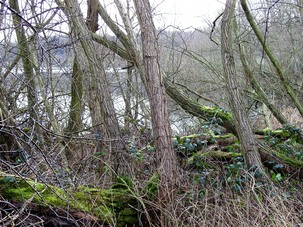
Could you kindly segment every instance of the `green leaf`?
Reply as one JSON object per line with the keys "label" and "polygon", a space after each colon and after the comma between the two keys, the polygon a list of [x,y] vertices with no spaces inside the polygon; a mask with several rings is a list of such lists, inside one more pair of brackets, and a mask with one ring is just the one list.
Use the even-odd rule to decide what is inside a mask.
{"label": "green leaf", "polygon": [[273,166],[273,169],[277,170],[278,169],[282,169],[284,167],[283,164],[277,164]]}
{"label": "green leaf", "polygon": [[282,177],[280,173],[278,173],[277,175],[276,173],[275,180],[277,181],[281,181],[282,179]]}
{"label": "green leaf", "polygon": [[0,184],[13,183],[17,180],[12,176],[5,176],[4,178],[0,180]]}

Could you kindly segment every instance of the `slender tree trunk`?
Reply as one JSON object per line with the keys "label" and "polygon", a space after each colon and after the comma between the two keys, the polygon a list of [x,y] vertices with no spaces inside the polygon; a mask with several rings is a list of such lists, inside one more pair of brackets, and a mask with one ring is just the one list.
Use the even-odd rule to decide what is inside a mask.
{"label": "slender tree trunk", "polygon": [[241,143],[243,150],[246,163],[249,169],[260,172],[261,174],[265,174],[259,153],[258,154],[257,144],[249,122],[247,114],[244,107],[239,88],[239,84],[236,79],[237,78],[234,59],[233,53],[232,42],[232,23],[234,15],[235,6],[236,0],[226,0],[226,7],[223,15],[221,27],[221,51],[223,64],[224,74],[227,89],[229,97],[230,105],[235,121],[239,139]]}
{"label": "slender tree trunk", "polygon": [[241,0],[241,5],[247,19],[256,36],[261,44],[263,48],[263,49],[267,55],[275,69],[284,88],[293,102],[296,107],[301,115],[302,117],[303,115],[303,106],[301,102],[296,94],[285,74],[279,62],[274,55],[267,44],[266,45],[264,37],[262,34],[254,20],[252,14],[251,14],[247,4],[246,0]]}
{"label": "slender tree trunk", "polygon": [[[88,100],[90,112],[91,113],[94,130],[97,135],[98,139],[101,135],[103,131],[104,133],[106,129],[103,129],[104,124],[102,115],[101,104],[100,106],[99,92],[97,85],[96,87],[96,82],[93,77],[89,77],[87,81],[88,93]],[[99,0],[87,0],[87,14],[86,23],[88,30],[94,33],[98,30],[98,14]],[[102,143],[99,143],[98,147],[97,148],[97,152],[102,152]],[[103,165],[102,168],[103,170]]]}
{"label": "slender tree trunk", "polygon": [[[148,95],[150,103],[152,122],[153,134],[155,141],[155,146],[157,153],[158,172],[160,176],[159,201],[164,208],[172,209],[175,202],[175,199],[178,182],[178,173],[177,169],[176,156],[172,146],[171,131],[168,118],[167,102],[164,84],[159,63],[159,49],[151,12],[151,7],[148,0],[136,0],[134,1],[138,17],[141,30],[141,36],[143,52],[143,57],[146,81]],[[171,222],[165,217],[161,220],[164,221],[163,226],[170,226]]]}
{"label": "slender tree trunk", "polygon": [[104,67],[96,51],[94,43],[90,35],[89,29],[88,29],[80,10],[78,2],[74,0],[65,0],[66,8],[67,15],[72,25],[74,31],[80,41],[82,49],[85,55],[88,62],[88,71],[92,78],[93,84],[98,92],[98,101],[100,105],[100,114],[102,118],[103,130],[100,135],[103,141],[107,143],[108,147],[107,148],[108,153],[110,162],[109,164],[113,170],[117,172],[119,168],[123,161],[120,155],[124,152],[125,146],[124,141],[120,137],[120,129],[116,115],[114,106],[112,98],[110,94],[108,81],[107,81]]}
{"label": "slender tree trunk", "polygon": [[131,64],[130,67],[127,68],[127,77],[126,82],[125,93],[124,95],[122,90],[122,92],[125,105],[124,118],[124,130],[126,134],[129,134],[131,131],[131,124],[134,119],[133,120],[131,104],[132,104],[132,93],[133,87],[132,89],[133,83],[132,85],[133,71]]}
{"label": "slender tree trunk", "polygon": [[[13,19],[13,25],[14,25],[18,43],[19,52],[21,56],[26,83],[27,93],[28,108],[30,116],[31,125],[33,125],[34,121],[38,119],[37,114],[37,96],[35,79],[34,70],[34,66],[33,61],[32,54],[30,50],[24,28],[24,22],[17,14],[13,13],[12,15]],[[9,0],[9,5],[15,12],[19,14],[20,12],[18,0]]]}
{"label": "slender tree trunk", "polygon": [[75,56],[74,59],[72,76],[71,87],[71,100],[70,107],[68,124],[66,132],[69,134],[79,132],[82,128],[82,108],[83,88],[83,73],[81,69],[80,68],[79,61],[77,56]]}
{"label": "slender tree trunk", "polygon": [[279,122],[283,125],[289,124],[286,118],[281,112],[278,108],[277,108],[271,103],[270,102],[266,94],[257,81],[254,75],[252,70],[250,68],[245,51],[245,50],[242,43],[243,43],[240,37],[240,35],[237,27],[236,20],[234,20],[235,26],[234,24],[237,37],[237,42],[239,50],[240,58],[242,65],[243,66],[245,75],[248,79],[252,87],[255,91],[257,94],[259,98],[273,114]]}

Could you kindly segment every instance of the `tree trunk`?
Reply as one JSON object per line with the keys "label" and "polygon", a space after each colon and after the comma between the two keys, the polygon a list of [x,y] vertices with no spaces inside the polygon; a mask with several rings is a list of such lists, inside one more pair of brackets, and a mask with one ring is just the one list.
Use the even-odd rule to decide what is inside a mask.
{"label": "tree trunk", "polygon": [[[74,31],[76,35],[79,39],[81,44],[82,49],[85,55],[88,62],[88,70],[89,74],[92,78],[93,85],[96,90],[98,94],[97,98],[100,105],[100,113],[102,120],[103,125],[101,135],[99,135],[104,143],[108,146],[106,149],[110,160],[108,164],[116,173],[118,170],[124,159],[120,156],[123,152],[125,148],[125,143],[120,137],[120,129],[113,102],[109,89],[109,85],[106,77],[105,70],[102,63],[97,54],[94,43],[92,39],[88,34],[90,34],[89,30],[86,25],[77,1],[71,0],[65,0],[66,8],[67,15],[72,25]],[[127,173],[124,169],[123,174]]]}
{"label": "tree trunk", "polygon": [[14,25],[18,43],[19,52],[22,60],[26,86],[27,92],[28,109],[30,116],[30,123],[32,126],[37,119],[37,96],[35,79],[34,70],[34,66],[33,61],[32,54],[30,50],[24,28],[24,22],[19,15],[20,11],[19,7],[18,0],[9,0],[9,4],[11,8],[16,12],[12,14],[13,20],[13,25]]}
{"label": "tree trunk", "polygon": [[232,115],[228,112],[218,107],[212,107],[204,106],[195,101],[188,97],[181,91],[170,81],[166,77],[163,73],[163,78],[165,85],[166,91],[170,98],[174,100],[182,109],[191,114],[206,121],[215,117],[218,121],[216,122],[227,130],[227,131],[232,133],[237,136],[238,134],[236,130]]}
{"label": "tree trunk", "polygon": [[82,117],[81,119],[82,113],[82,106],[83,86],[83,74],[81,69],[80,68],[77,55],[76,57],[75,55],[74,59],[72,76],[71,87],[71,99],[69,115],[69,119],[67,129],[66,131],[68,134],[77,133],[82,129]]}
{"label": "tree trunk", "polygon": [[281,66],[269,47],[265,42],[264,36],[261,33],[251,14],[247,4],[245,0],[241,0],[241,5],[247,19],[251,27],[262,46],[264,50],[271,62],[274,67],[279,78],[284,88],[293,102],[296,107],[303,118],[303,106],[301,102],[295,92],[285,74]]}
{"label": "tree trunk", "polygon": [[[258,97],[266,106],[272,113],[281,124],[284,125],[288,124],[288,121],[278,108],[277,108],[271,103],[270,102],[266,94],[257,81],[257,80],[254,75],[252,70],[250,68],[249,63],[247,59],[240,35],[236,24],[235,25],[236,34],[238,38],[237,42],[239,50],[240,58],[242,65],[243,66],[245,75],[248,79],[252,87],[255,91],[257,93]],[[235,22],[236,23],[236,19]]]}
{"label": "tree trunk", "polygon": [[234,15],[235,5],[236,0],[226,0],[226,7],[223,15],[221,27],[221,50],[225,80],[229,98],[230,106],[235,119],[236,127],[238,134],[239,139],[243,148],[244,155],[247,166],[249,170],[259,171],[262,175],[265,174],[262,164],[260,156],[258,152],[257,145],[251,127],[249,123],[248,117],[244,107],[239,88],[239,84],[236,79],[237,78],[234,59],[233,53],[232,42],[232,23]]}
{"label": "tree trunk", "polygon": [[[171,132],[168,117],[167,103],[165,89],[159,63],[159,49],[151,12],[151,7],[148,0],[136,0],[134,1],[138,17],[141,30],[141,36],[143,52],[143,57],[146,81],[148,97],[149,97],[152,121],[153,134],[155,141],[155,146],[157,153],[157,162],[160,179],[159,200],[161,207],[171,210],[175,201],[176,191],[178,187],[178,177],[179,177],[177,169],[176,155],[172,146]],[[162,215],[163,226],[170,226],[171,222],[167,218]]]}
{"label": "tree trunk", "polygon": [[[237,135],[231,114],[219,108],[214,108],[203,106],[191,99],[186,96],[171,82],[166,77],[164,72],[162,72],[166,93],[179,105],[187,112],[199,118],[206,120],[206,121],[216,116],[218,120],[218,124],[226,128],[228,132],[231,132],[235,135]],[[141,58],[139,53],[137,49],[132,42],[128,40],[131,34],[126,35],[110,18],[104,8],[99,5],[99,14],[117,37],[118,37],[122,44],[122,45],[115,42],[109,41],[106,37],[102,37],[94,33],[90,34],[94,41],[108,48],[122,58],[126,60],[131,64],[137,66],[138,70],[144,85],[146,84],[144,72],[142,70]],[[130,29],[128,24],[128,33],[131,33]]]}

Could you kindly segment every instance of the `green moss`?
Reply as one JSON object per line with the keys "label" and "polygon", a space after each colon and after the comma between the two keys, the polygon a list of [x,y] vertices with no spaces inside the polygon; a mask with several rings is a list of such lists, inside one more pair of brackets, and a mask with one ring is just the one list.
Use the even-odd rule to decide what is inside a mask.
{"label": "green moss", "polygon": [[131,178],[124,176],[119,176],[116,178],[116,182],[113,184],[112,189],[128,189],[132,190],[134,186],[134,184]]}
{"label": "green moss", "polygon": [[[49,205],[63,207],[67,205],[67,202],[61,199],[58,195],[63,194],[63,190],[43,184],[32,181],[27,179],[26,181],[15,177],[16,180],[13,182],[7,182],[0,186],[0,192],[5,198],[10,199],[21,201],[27,200],[33,197],[33,202],[40,204],[45,204],[45,203]],[[0,179],[5,179],[5,176],[0,176]]]}
{"label": "green moss", "polygon": [[239,143],[236,143],[229,145],[225,147],[227,153],[228,152],[240,152],[241,148]]}
{"label": "green moss", "polygon": [[145,189],[146,193],[148,198],[151,199],[155,198],[156,194],[157,196],[160,180],[160,178],[158,173],[155,173],[150,179],[147,183]]}
{"label": "green moss", "polygon": [[231,133],[226,133],[228,134],[220,135],[214,135],[214,138],[217,139],[225,139],[234,137],[235,136]]}
{"label": "green moss", "polygon": [[183,136],[182,137],[176,136],[177,137],[173,138],[173,142],[177,143],[178,144],[184,144],[188,139],[190,140],[201,137],[201,135],[199,134],[191,134],[193,135],[189,135]]}
{"label": "green moss", "polygon": [[130,208],[126,208],[120,212],[118,218],[119,227],[120,226],[125,226],[125,224],[130,223],[128,224],[136,223],[138,220],[138,214],[134,209]]}
{"label": "green moss", "polygon": [[222,120],[231,121],[232,119],[232,114],[222,109],[223,108],[215,107],[202,106],[199,108],[210,116],[207,117],[212,117],[216,116],[216,118],[218,118]]}
{"label": "green moss", "polygon": [[138,219],[137,211],[130,207],[136,207],[137,203],[136,199],[130,196],[129,189],[99,189],[83,186],[74,191],[70,190],[68,191],[52,186],[40,183],[38,183],[28,179],[24,180],[16,176],[6,176],[3,172],[0,175],[0,194],[5,198],[9,200],[21,201],[22,202],[33,197],[32,202],[42,206],[46,205],[64,208],[69,208],[93,213],[105,223],[121,226],[120,221],[124,225],[128,223],[135,223]]}
{"label": "green moss", "polygon": [[297,169],[303,168],[303,161],[291,158],[284,155],[278,152],[277,152],[273,155],[275,155],[283,160],[283,162],[284,162],[289,165],[293,167],[299,168]]}
{"label": "green moss", "polygon": [[287,130],[279,129],[275,130],[271,130],[267,128],[268,129],[265,129],[263,130],[266,135],[277,136],[282,138],[286,138],[290,137],[290,132]]}
{"label": "green moss", "polygon": [[201,169],[213,168],[211,162],[210,163],[208,159],[220,159],[218,160],[230,159],[244,156],[242,154],[242,153],[232,151],[226,152],[220,151],[222,150],[208,151],[203,150],[196,153],[187,160],[187,162],[189,165],[193,165],[198,168]]}

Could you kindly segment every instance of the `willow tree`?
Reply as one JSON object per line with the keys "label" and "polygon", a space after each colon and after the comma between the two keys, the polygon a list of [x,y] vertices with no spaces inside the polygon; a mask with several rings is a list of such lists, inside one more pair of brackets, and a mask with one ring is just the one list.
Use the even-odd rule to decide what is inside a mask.
{"label": "willow tree", "polygon": [[92,82],[97,95],[94,98],[98,99],[100,113],[93,113],[98,114],[101,118],[101,126],[102,132],[98,132],[103,140],[108,146],[106,149],[109,159],[107,160],[112,168],[116,171],[118,171],[119,165],[123,160],[117,157],[124,151],[124,141],[120,137],[120,130],[112,98],[109,89],[109,84],[107,80],[104,68],[98,52],[96,52],[95,46],[92,37],[88,35],[90,32],[86,24],[77,1],[71,0],[65,0],[64,3],[57,1],[59,3],[66,14],[75,36],[79,41],[82,49],[80,54],[84,54],[87,65],[82,62],[82,67],[87,67],[86,79]]}
{"label": "willow tree", "polygon": [[9,4],[12,11],[13,23],[15,30],[16,35],[18,44],[19,53],[21,57],[25,79],[25,81],[27,92],[28,111],[29,111],[31,125],[33,125],[34,121],[37,120],[37,95],[35,78],[34,69],[34,61],[32,57],[32,54],[30,50],[28,39],[26,35],[25,27],[27,27],[26,22],[20,14],[19,0],[9,0]]}
{"label": "willow tree", "polygon": [[233,22],[236,0],[227,0],[225,9],[223,15],[221,25],[221,51],[224,76],[228,93],[230,107],[233,115],[238,136],[242,146],[244,154],[245,159],[247,166],[250,170],[257,171],[262,174],[265,174],[261,160],[258,150],[257,143],[250,125],[249,122],[248,116],[245,109],[244,102],[241,96],[239,88],[239,84],[237,80],[237,72],[235,67],[235,63],[233,51],[233,37],[232,39]]}
{"label": "willow tree", "polygon": [[[173,149],[171,137],[172,138],[168,117],[167,102],[164,84],[159,63],[159,47],[157,42],[157,38],[153,21],[151,6],[148,0],[134,0],[141,31],[141,35],[144,67],[146,82],[146,87],[150,104],[152,123],[153,134],[155,142],[155,146],[157,153],[157,159],[158,171],[160,178],[159,200],[164,206],[166,208],[174,204],[178,182],[179,175],[177,169],[176,155]],[[165,224],[163,223],[164,227],[170,225],[170,222],[164,218]]]}
{"label": "willow tree", "polygon": [[276,72],[276,74],[280,80],[283,86],[283,87],[301,115],[302,117],[303,115],[303,102],[299,99],[285,74],[285,73],[281,65],[269,46],[267,42],[266,44],[265,38],[262,34],[253,17],[250,11],[246,0],[241,0],[240,2],[245,15],[247,20],[260,43],[261,44],[264,51],[268,57]]}

